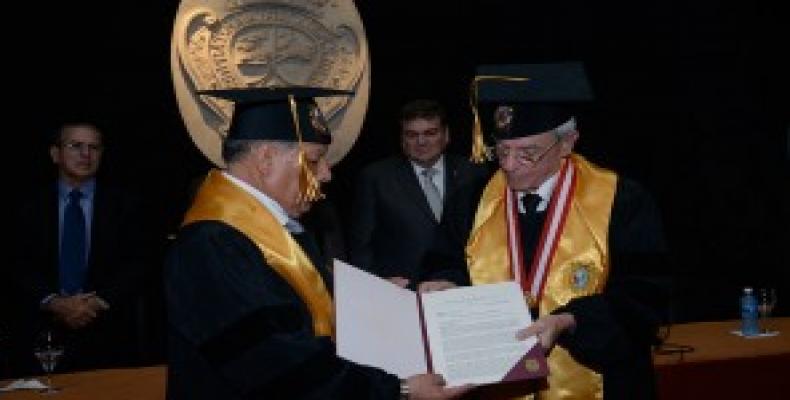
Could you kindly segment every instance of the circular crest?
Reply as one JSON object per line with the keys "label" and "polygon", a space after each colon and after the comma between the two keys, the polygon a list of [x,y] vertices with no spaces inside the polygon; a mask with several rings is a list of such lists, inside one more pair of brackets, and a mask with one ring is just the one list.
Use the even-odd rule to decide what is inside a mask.
{"label": "circular crest", "polygon": [[573,267],[571,271],[571,284],[572,288],[576,291],[583,291],[587,290],[590,284],[590,268],[586,265],[580,264]]}
{"label": "circular crest", "polygon": [[195,94],[198,90],[240,88],[304,86],[354,90],[354,97],[331,97],[315,99],[327,119],[321,118],[323,131],[334,135],[328,154],[329,163],[336,163],[347,153],[359,134],[368,102],[370,79],[370,66],[366,39],[361,20],[352,0],[183,0],[176,15],[171,44],[171,71],[180,112],[191,137],[199,149],[215,164],[222,166],[221,143],[226,134],[233,106],[232,102]]}
{"label": "circular crest", "polygon": [[509,132],[511,128],[513,117],[514,110],[512,106],[503,105],[496,108],[494,114],[494,120],[496,129],[501,132]]}

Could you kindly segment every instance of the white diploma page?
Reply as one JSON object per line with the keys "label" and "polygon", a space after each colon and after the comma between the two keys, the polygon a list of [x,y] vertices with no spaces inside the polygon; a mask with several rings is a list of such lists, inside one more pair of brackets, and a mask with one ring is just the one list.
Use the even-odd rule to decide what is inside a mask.
{"label": "white diploma page", "polygon": [[334,289],[337,353],[341,357],[354,362],[379,368],[403,378],[428,371],[420,321],[417,294],[407,289],[401,288],[385,280],[349,265],[339,260],[334,260]]}
{"label": "white diploma page", "polygon": [[508,373],[538,342],[534,336],[521,342],[515,338],[517,331],[531,324],[532,320],[522,292],[518,284],[514,282],[500,283],[457,288],[423,294],[422,302],[433,371],[442,375],[450,387],[468,383],[477,384],[488,384],[502,381]]}

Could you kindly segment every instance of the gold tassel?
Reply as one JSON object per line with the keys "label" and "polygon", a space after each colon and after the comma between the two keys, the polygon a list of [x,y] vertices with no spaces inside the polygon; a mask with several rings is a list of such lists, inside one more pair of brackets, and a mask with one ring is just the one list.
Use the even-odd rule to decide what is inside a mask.
{"label": "gold tassel", "polygon": [[485,80],[489,80],[512,81],[516,82],[529,80],[529,78],[523,77],[502,76],[494,75],[482,75],[474,77],[470,89],[470,104],[473,115],[473,121],[472,136],[473,134],[472,151],[470,159],[473,163],[480,164],[493,159],[493,153],[490,147],[486,146],[478,109],[478,86],[480,81]]}
{"label": "gold tassel", "polygon": [[489,148],[485,144],[480,121],[479,114],[477,107],[473,105],[472,108],[474,121],[473,122],[473,129],[472,136],[473,134],[472,153],[470,159],[473,163],[481,164],[492,159],[491,152]]}
{"label": "gold tassel", "polygon": [[298,141],[298,162],[300,170],[299,179],[299,185],[300,191],[298,201],[301,203],[313,202],[324,198],[326,196],[321,192],[320,183],[308,166],[305,157],[302,141],[302,135],[300,127],[297,105],[293,95],[289,95],[288,97]]}
{"label": "gold tassel", "polygon": [[491,151],[486,147],[482,130],[477,103],[478,103],[478,83],[482,77],[476,76],[473,80],[470,89],[470,105],[473,113],[472,146],[472,151],[470,161],[477,164],[481,164],[491,159]]}
{"label": "gold tassel", "polygon": [[300,149],[299,155],[300,173],[300,196],[299,201],[304,203],[317,201],[322,199],[326,196],[321,191],[321,184],[307,165],[304,152]]}

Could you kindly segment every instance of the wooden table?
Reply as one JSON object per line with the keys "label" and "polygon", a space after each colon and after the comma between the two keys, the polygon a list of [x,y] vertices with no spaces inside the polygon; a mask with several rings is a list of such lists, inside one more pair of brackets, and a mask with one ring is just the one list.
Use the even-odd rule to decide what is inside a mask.
{"label": "wooden table", "polygon": [[[674,325],[666,342],[693,347],[694,351],[682,354],[656,355],[654,359],[657,372],[660,399],[786,399],[790,393],[790,318],[777,318],[769,322],[769,327],[781,332],[778,336],[748,339],[730,334],[732,330],[738,329],[739,321],[705,322]],[[165,394],[166,366],[153,366],[140,368],[100,370],[67,374],[58,374],[53,377],[53,384],[63,389],[56,396],[46,396],[30,390],[0,393],[0,400],[48,399],[53,400],[164,400]]]}
{"label": "wooden table", "polygon": [[780,331],[780,335],[771,337],[745,338],[735,335],[730,332],[739,329],[739,321],[699,322],[672,326],[667,343],[692,347],[693,351],[682,354],[656,355],[654,359],[657,372],[660,399],[790,399],[790,318],[775,318],[767,322],[768,329]]}
{"label": "wooden table", "polygon": [[[52,395],[44,395],[32,390],[21,390],[5,393],[0,393],[0,400],[26,400],[33,399],[44,400],[102,400],[106,399],[121,400],[165,400],[165,379],[166,375],[164,365],[138,368],[97,370],[84,372],[52,375],[53,386],[61,388],[59,393]],[[5,386],[9,381],[3,381],[1,386]]]}

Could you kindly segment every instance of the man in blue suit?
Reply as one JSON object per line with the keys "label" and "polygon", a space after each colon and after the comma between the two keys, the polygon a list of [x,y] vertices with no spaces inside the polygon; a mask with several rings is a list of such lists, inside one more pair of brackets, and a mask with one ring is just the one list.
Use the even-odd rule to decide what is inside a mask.
{"label": "man in blue suit", "polygon": [[16,330],[19,334],[22,363],[32,361],[31,339],[39,332],[48,331],[55,333],[64,343],[66,350],[59,371],[131,364],[136,361],[138,346],[136,342],[138,297],[155,247],[146,235],[145,217],[138,197],[125,186],[97,177],[104,150],[103,134],[94,123],[81,120],[62,124],[49,147],[49,154],[56,168],[56,177],[27,191],[14,218],[18,234],[14,236],[13,255],[14,276],[20,301],[16,306],[21,321]]}

